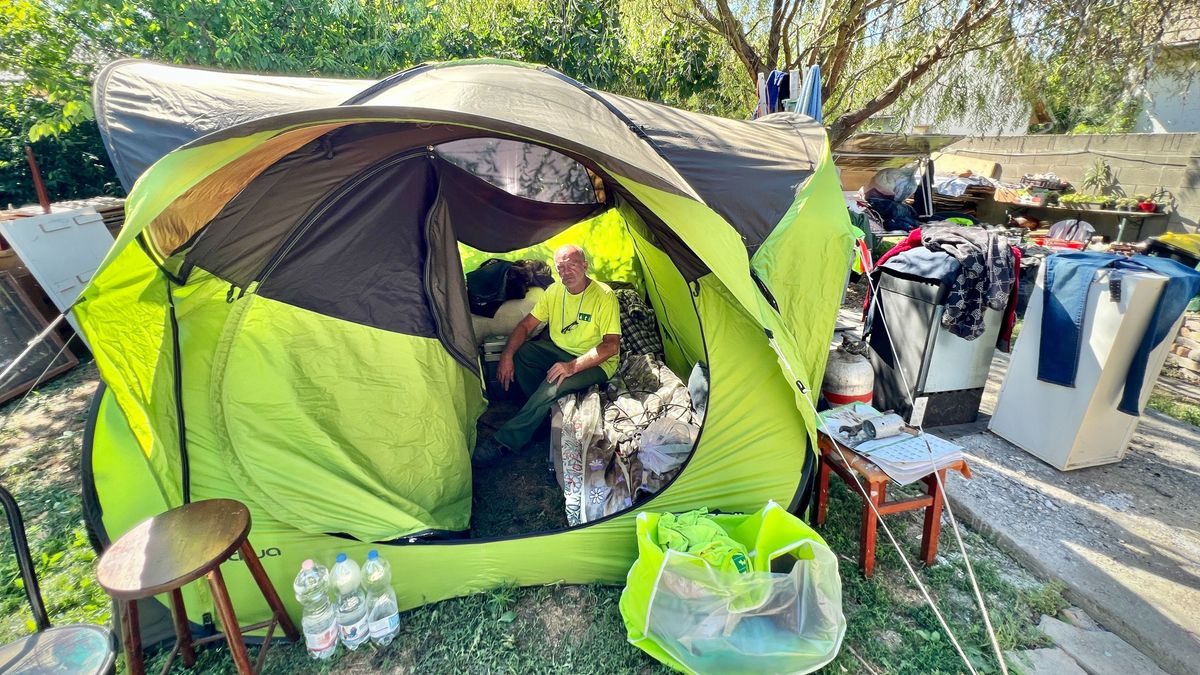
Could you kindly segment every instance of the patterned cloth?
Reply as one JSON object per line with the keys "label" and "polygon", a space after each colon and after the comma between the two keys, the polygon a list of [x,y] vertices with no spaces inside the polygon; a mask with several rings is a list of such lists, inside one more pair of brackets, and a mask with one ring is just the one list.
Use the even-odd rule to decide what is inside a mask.
{"label": "patterned cloth", "polygon": [[657,319],[652,308],[646,305],[637,291],[630,289],[620,288],[614,289],[620,309],[621,342],[620,344],[622,363],[629,357],[642,354],[656,355],[661,361],[664,353],[662,341],[658,329]]}
{"label": "patterned cloth", "polygon": [[[656,356],[644,354],[624,359],[620,373],[604,388],[594,386],[586,391],[557,399],[558,421],[552,436],[552,453],[557,453],[555,464],[565,497],[568,523],[572,525],[588,522],[630,507],[643,498],[657,492],[679,472],[678,464],[660,473],[647,469],[640,460],[644,452],[657,452],[662,445],[689,450],[699,432],[699,420],[693,411],[687,386]],[[647,431],[653,423],[658,429],[670,429],[670,438]],[[680,465],[686,456],[685,452],[673,455]]]}
{"label": "patterned cloth", "polygon": [[926,248],[947,253],[960,262],[961,270],[948,295],[941,324],[952,333],[967,340],[977,339],[984,331],[983,313],[988,308],[1002,312],[1008,304],[1015,279],[1014,256],[1006,238],[977,227],[948,226],[931,223],[922,228],[922,241]]}

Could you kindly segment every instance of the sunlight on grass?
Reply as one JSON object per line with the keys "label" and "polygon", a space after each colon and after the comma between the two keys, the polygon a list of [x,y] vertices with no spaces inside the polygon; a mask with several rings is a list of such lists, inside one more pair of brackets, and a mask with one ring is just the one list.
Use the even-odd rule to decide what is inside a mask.
{"label": "sunlight on grass", "polygon": [[1151,396],[1147,406],[1177,420],[1196,426],[1200,426],[1200,405],[1185,401],[1178,401],[1166,395],[1155,392]]}
{"label": "sunlight on grass", "polygon": [[[303,646],[274,641],[264,667],[268,673],[414,672],[664,673],[668,670],[628,643],[618,607],[621,587],[591,585],[524,588],[506,587],[468,597],[448,600],[403,613],[401,633],[389,647],[339,651],[330,661],[312,661]],[[87,365],[42,388],[10,428],[0,433],[0,481],[15,494],[25,515],[40,582],[53,622],[107,623],[111,603],[94,581],[96,560],[83,525],[77,464],[87,402],[95,383],[95,369]],[[855,561],[861,503],[837,483],[831,489],[829,522],[820,530],[841,561],[848,647],[824,670],[830,673],[868,673],[860,657],[881,673],[961,672],[962,663],[900,563],[899,555],[883,540],[879,545],[876,577],[863,579]],[[1060,585],[1042,585],[978,535],[966,531],[966,542],[1003,649],[1042,647],[1047,640],[1035,628],[1041,614],[1054,614],[1065,605]],[[945,528],[939,565],[918,570],[979,673],[998,672],[956,545]],[[31,618],[7,537],[0,544],[0,612],[0,643],[29,633]],[[233,672],[228,650],[220,644],[200,652],[197,667],[187,671],[177,660],[170,672],[210,674]],[[913,560],[918,552],[920,519],[913,513],[887,519]],[[167,656],[162,651],[148,658],[147,672],[159,671]],[[34,439],[25,431],[35,425],[52,424],[54,431]]]}

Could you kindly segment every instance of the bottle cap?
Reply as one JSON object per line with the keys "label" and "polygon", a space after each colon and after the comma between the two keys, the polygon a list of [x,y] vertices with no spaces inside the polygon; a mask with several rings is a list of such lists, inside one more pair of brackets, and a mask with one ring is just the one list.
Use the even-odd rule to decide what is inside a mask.
{"label": "bottle cap", "polygon": [[302,570],[312,570],[315,564],[314,561],[310,559],[307,559],[303,561],[301,566]]}
{"label": "bottle cap", "polygon": [[375,560],[379,558],[378,551],[373,549],[369,551],[367,558],[369,560]]}
{"label": "bottle cap", "polygon": [[336,562],[339,563],[345,562],[347,559],[347,555],[344,553],[339,553],[336,558]]}

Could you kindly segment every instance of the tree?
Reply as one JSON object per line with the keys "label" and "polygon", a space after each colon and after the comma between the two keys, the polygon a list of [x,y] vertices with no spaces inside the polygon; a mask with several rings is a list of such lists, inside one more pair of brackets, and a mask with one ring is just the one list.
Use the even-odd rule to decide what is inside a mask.
{"label": "tree", "polygon": [[[1181,7],[1186,0],[1087,0],[1077,3],[1035,3],[1028,0],[762,0],[732,4],[727,0],[666,0],[659,8],[667,15],[705,29],[725,42],[753,87],[759,73],[819,63],[832,143],[843,141],[872,116],[907,98],[911,101],[911,91],[937,77],[971,78],[972,72],[954,72],[969,55],[977,55],[973,68],[1001,68],[1014,74],[1014,93],[1045,109],[1045,89],[1037,84],[1067,66],[1073,71],[1065,88],[1100,102],[1126,95],[1144,76],[1148,50],[1173,7]],[[1072,103],[1060,95],[1052,105]]]}

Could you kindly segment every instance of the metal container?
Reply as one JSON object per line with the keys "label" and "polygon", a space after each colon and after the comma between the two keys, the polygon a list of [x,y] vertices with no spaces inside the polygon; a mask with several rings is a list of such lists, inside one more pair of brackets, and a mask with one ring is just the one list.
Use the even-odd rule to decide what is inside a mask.
{"label": "metal container", "polygon": [[821,393],[830,404],[836,406],[845,405],[853,402],[872,403],[874,386],[874,370],[869,360],[865,355],[866,349],[865,343],[844,339],[842,345],[830,351],[822,384]]}

